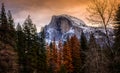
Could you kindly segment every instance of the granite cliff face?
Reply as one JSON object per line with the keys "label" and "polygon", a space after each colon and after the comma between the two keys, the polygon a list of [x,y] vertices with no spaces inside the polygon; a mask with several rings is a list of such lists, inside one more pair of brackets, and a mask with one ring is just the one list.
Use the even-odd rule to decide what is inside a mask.
{"label": "granite cliff face", "polygon": [[[67,15],[61,15],[57,16],[53,16],[51,22],[47,25],[45,26],[44,31],[45,29],[46,42],[49,43],[55,39],[56,43],[60,40],[62,41],[66,41],[67,38],[71,36],[76,35],[78,38],[79,40],[80,38],[82,31],[85,35],[88,41],[89,41],[90,35],[92,33],[94,33],[94,35],[98,44],[102,45],[100,46],[104,45],[107,40],[105,34],[104,28],[98,27],[92,27],[88,26],[81,20],[77,18]],[[111,39],[111,45],[113,42],[113,31],[110,27],[108,30],[109,34],[109,38]]]}

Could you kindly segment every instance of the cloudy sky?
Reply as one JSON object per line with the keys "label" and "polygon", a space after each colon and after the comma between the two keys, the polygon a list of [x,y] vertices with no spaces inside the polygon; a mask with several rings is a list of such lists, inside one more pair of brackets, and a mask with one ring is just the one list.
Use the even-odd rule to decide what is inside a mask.
{"label": "cloudy sky", "polygon": [[28,15],[31,15],[31,17],[33,21],[33,23],[35,23],[36,24],[38,29],[40,29],[40,27],[45,25],[49,23],[51,19],[52,16],[55,15],[67,14],[73,16],[74,16],[81,19],[86,22],[86,8],[89,3],[88,0],[0,0],[0,3],[4,2],[5,4],[6,9],[9,10],[7,9],[11,10],[16,23],[20,22],[22,24],[25,19]]}

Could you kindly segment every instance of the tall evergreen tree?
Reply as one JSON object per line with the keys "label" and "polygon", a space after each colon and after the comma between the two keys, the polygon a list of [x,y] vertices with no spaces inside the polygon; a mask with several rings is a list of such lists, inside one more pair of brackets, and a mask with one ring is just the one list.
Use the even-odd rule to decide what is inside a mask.
{"label": "tall evergreen tree", "polygon": [[0,40],[4,41],[5,42],[6,42],[9,40],[5,37],[8,37],[8,32],[9,34],[8,30],[8,26],[9,28],[7,21],[6,13],[5,10],[4,3],[2,3],[2,6],[0,16],[0,22],[1,20],[0,27]]}
{"label": "tall evergreen tree", "polygon": [[43,29],[40,33],[39,42],[41,43],[39,45],[40,47],[38,51],[38,64],[37,65],[38,69],[38,73],[42,73],[40,72],[45,73],[47,72],[47,64],[46,59],[47,61],[46,51],[46,47],[45,43],[46,45],[45,40],[45,34]]}
{"label": "tall evergreen tree", "polygon": [[25,34],[23,33],[21,25],[20,26],[19,22],[16,28],[17,32],[16,30],[17,36],[17,48],[19,59],[19,72],[21,73],[25,73],[25,69],[26,71],[25,67],[26,63],[25,62],[26,57],[25,56],[25,43],[24,45],[25,39]]}
{"label": "tall evergreen tree", "polygon": [[[5,8],[4,3],[2,3],[1,14],[0,18],[1,16],[0,21],[1,21],[0,26],[0,31],[1,41],[2,39],[5,43],[9,43],[12,47],[13,46],[15,50],[16,47],[16,40],[15,42],[16,38],[16,34],[15,29],[13,26],[11,26],[12,30],[8,28],[10,27],[8,21],[10,19],[7,19]],[[10,21],[11,25],[12,25],[12,24]],[[12,18],[12,15],[11,16]],[[8,15],[8,17],[9,17],[9,16]],[[14,22],[14,21],[13,20],[13,22]],[[7,38],[6,39],[6,37],[7,37]],[[11,40],[12,40],[12,41],[11,42]]]}
{"label": "tall evergreen tree", "polygon": [[55,39],[52,45],[52,56],[53,64],[52,65],[54,73],[57,73],[59,69],[58,68],[58,52],[57,47],[55,41]]}
{"label": "tall evergreen tree", "polygon": [[46,58],[47,66],[47,70],[50,66],[51,53],[50,47],[47,43],[46,50]]}
{"label": "tall evergreen tree", "polygon": [[68,73],[72,73],[73,71],[73,67],[72,60],[73,62],[72,58],[71,51],[68,41],[64,44],[63,49],[63,63],[65,67],[65,69],[66,69]]}
{"label": "tall evergreen tree", "polygon": [[16,31],[14,27],[14,21],[12,17],[11,11],[9,9],[8,13],[7,18],[8,16],[8,23],[9,35],[12,37],[9,39],[14,40],[10,43],[14,46],[15,50],[17,48],[16,43],[16,38],[17,40],[16,35]]}
{"label": "tall evergreen tree", "polygon": [[32,73],[37,71],[36,66],[37,68],[37,54],[38,48],[36,46],[36,34],[37,36],[36,32],[37,34],[36,29],[34,24],[33,24],[31,19],[30,16],[28,16],[23,25],[23,32],[25,35],[25,43],[24,41],[25,47],[25,59],[26,57],[25,61],[26,65],[25,63],[26,68],[25,66],[26,70],[27,73]]}
{"label": "tall evergreen tree", "polygon": [[[80,43],[77,37],[75,35],[71,37],[69,43],[69,44],[71,51],[72,59],[73,69],[73,73],[80,73],[81,71],[80,72],[81,64],[81,59],[80,54],[81,56],[80,51],[81,47],[80,49]],[[74,44],[73,45],[73,43],[74,43]]]}
{"label": "tall evergreen tree", "polygon": [[61,67],[63,70],[63,65],[64,67],[63,62],[63,45],[61,41],[59,41],[58,48],[58,68],[60,72]]}
{"label": "tall evergreen tree", "polygon": [[[59,62],[58,57],[58,52],[55,42],[56,41],[52,42],[51,47],[49,46],[47,51],[49,51],[47,53],[48,63],[49,61],[48,66],[48,71],[49,73],[53,72],[53,73],[57,73],[59,69],[57,68],[59,68],[58,65],[59,65],[58,60]],[[49,72],[49,71],[50,71],[51,72]]]}
{"label": "tall evergreen tree", "polygon": [[83,51],[87,51],[88,49],[87,40],[83,32],[81,33],[81,37],[80,41],[81,47]]}
{"label": "tall evergreen tree", "polygon": [[8,20],[9,28],[10,30],[14,30],[14,21],[12,17],[11,11],[9,9],[7,16],[8,16]]}
{"label": "tall evergreen tree", "polygon": [[8,24],[6,15],[4,3],[2,3],[1,14],[1,28],[0,29],[3,30],[8,30]]}
{"label": "tall evergreen tree", "polygon": [[[1,21],[0,24],[0,73],[4,72],[5,73],[18,73],[18,66],[17,62],[18,58],[17,53],[15,50],[16,47],[15,36],[14,39],[12,35],[11,35],[11,30],[9,29],[9,25],[7,21],[6,13],[5,10],[3,2],[2,4],[1,12],[0,15],[1,13],[0,18],[1,16],[0,21]],[[17,34],[14,32],[12,32],[13,34]],[[14,30],[14,27],[13,28]]]}
{"label": "tall evergreen tree", "polygon": [[81,50],[80,48],[81,58],[81,72],[84,73],[86,68],[86,60],[85,60],[87,56],[88,46],[87,40],[83,32],[81,34],[80,44]]}

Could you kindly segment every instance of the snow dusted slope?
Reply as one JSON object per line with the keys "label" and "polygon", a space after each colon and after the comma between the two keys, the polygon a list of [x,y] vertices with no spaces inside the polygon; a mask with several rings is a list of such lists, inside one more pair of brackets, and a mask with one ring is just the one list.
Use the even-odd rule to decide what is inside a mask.
{"label": "snow dusted slope", "polygon": [[[98,44],[100,44],[102,47],[105,43],[104,39],[105,40],[107,40],[105,34],[105,32],[103,28],[93,27],[88,26],[84,23],[85,22],[77,18],[67,15],[60,15],[58,16],[53,16],[51,22],[47,25],[46,25],[44,29],[45,31],[46,38],[46,42],[49,43],[55,39],[56,42],[60,41],[58,40],[66,41],[66,39],[70,36],[76,35],[78,38],[79,40],[81,35],[81,34],[83,31],[85,35],[88,41],[89,41],[90,35],[92,33],[94,33],[94,35]],[[108,30],[110,39],[111,39],[111,45],[113,42],[113,30],[109,28]]]}
{"label": "snow dusted slope", "polygon": [[63,14],[65,15],[60,15],[57,17],[64,17],[70,20],[74,26],[85,26],[87,24],[83,23],[85,22],[75,17],[67,15]]}

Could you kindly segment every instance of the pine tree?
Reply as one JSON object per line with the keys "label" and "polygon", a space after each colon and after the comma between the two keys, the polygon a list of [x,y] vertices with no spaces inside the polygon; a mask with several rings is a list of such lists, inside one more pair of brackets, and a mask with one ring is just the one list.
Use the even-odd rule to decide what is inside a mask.
{"label": "pine tree", "polygon": [[38,54],[37,56],[38,47],[36,46],[37,42],[36,44],[37,40],[37,34],[35,33],[37,33],[35,25],[33,24],[31,19],[30,16],[28,16],[23,25],[23,32],[25,35],[25,42],[24,40],[25,48],[25,59],[26,57],[25,62],[26,63],[25,66],[26,72],[31,73],[36,72],[37,71],[36,66],[37,68],[37,62],[38,56],[37,58]]}
{"label": "pine tree", "polygon": [[87,54],[88,48],[89,50],[87,43],[88,45],[87,40],[83,32],[81,34],[80,44],[81,50],[80,48],[81,58],[81,72],[84,73],[86,68],[86,60],[85,60],[87,56]]}
{"label": "pine tree", "polygon": [[[1,12],[0,15],[1,13],[0,18],[1,16],[0,22],[1,20],[0,25],[0,73],[18,73],[18,62],[17,64],[18,58],[16,50],[15,52],[16,47],[15,36],[14,37],[10,34],[13,33],[13,35],[17,33],[14,31],[15,32],[11,32],[10,28],[9,30],[9,25],[7,21],[6,13],[5,10],[3,2],[2,4]],[[13,27],[12,27],[13,29],[15,28]]]}
{"label": "pine tree", "polygon": [[56,46],[55,39],[52,45],[52,53],[53,65],[53,69],[54,73],[57,73],[58,71],[58,51]]}
{"label": "pine tree", "polygon": [[10,30],[14,30],[14,21],[12,17],[11,11],[9,9],[7,16],[8,16],[8,20],[9,28]]}
{"label": "pine tree", "polygon": [[17,40],[16,35],[16,31],[14,27],[14,21],[12,17],[11,11],[9,9],[8,14],[8,25],[9,29],[8,27],[9,31],[9,35],[12,37],[9,39],[13,40],[11,43],[12,47],[13,45],[16,51],[17,46],[16,48],[16,41],[17,43],[16,38]]}
{"label": "pine tree", "polygon": [[[61,40],[60,39],[58,46],[58,63],[59,69],[59,73],[65,73],[72,72],[74,70],[70,71],[70,69],[67,70],[67,66],[66,68],[64,61],[65,63],[65,57],[64,59],[65,55],[65,51],[64,53],[65,47],[65,43],[64,46]],[[70,46],[70,42],[67,41],[68,44],[69,42],[68,46],[69,44],[69,48]],[[71,66],[70,68],[73,69]],[[71,50],[71,48],[68,49]],[[70,57],[71,59],[73,58],[71,57]],[[70,51],[69,53],[71,53]],[[64,48],[64,49],[63,50],[63,48]],[[71,62],[70,61],[70,63],[71,63]],[[72,66],[72,63],[71,65]],[[69,65],[69,66],[70,66],[70,65]]]}
{"label": "pine tree", "polygon": [[4,3],[2,3],[1,14],[1,28],[0,26],[1,31],[9,30],[8,29],[8,24],[6,15]]}
{"label": "pine tree", "polygon": [[73,71],[72,59],[71,50],[68,42],[66,42],[63,47],[63,63],[68,73],[72,73]]}
{"label": "pine tree", "polygon": [[26,65],[25,67],[26,64],[25,61],[26,60],[25,53],[25,43],[24,45],[25,39],[25,34],[23,33],[21,25],[20,26],[19,22],[16,28],[17,32],[16,30],[17,36],[17,48],[19,59],[19,72],[21,73],[25,73],[26,68],[25,70]]}
{"label": "pine tree", "polygon": [[[0,36],[2,37],[0,37],[2,41],[6,42],[4,43],[9,43],[15,50],[16,48],[16,35],[15,28],[13,27],[11,22],[9,23],[8,24],[9,17],[9,15],[7,20],[7,18],[5,8],[4,3],[2,3],[1,14],[0,18],[1,16],[0,22],[1,20],[0,27]],[[11,28],[13,29],[8,29],[10,28],[9,24],[11,24]],[[12,20],[12,16],[11,14],[11,18]],[[14,21],[13,20],[13,22],[14,22]],[[7,37],[7,38],[6,39],[6,37]],[[11,42],[11,40],[12,40],[12,41]]]}
{"label": "pine tree", "polygon": [[58,48],[58,68],[59,72],[62,66],[63,69],[62,64],[63,66],[63,45],[61,41],[59,41]]}
{"label": "pine tree", "polygon": [[58,49],[55,42],[56,41],[52,42],[48,47],[47,45],[47,58],[48,72],[50,73],[54,73],[52,72],[57,73],[60,71],[61,67],[63,64],[63,56],[62,58],[63,54],[62,51],[63,53],[63,47],[61,42],[59,42]]}
{"label": "pine tree", "polygon": [[[70,42],[69,46],[70,46],[72,58],[73,70],[74,70],[73,73],[80,73],[81,71],[80,72],[81,64],[81,59],[80,54],[81,56],[80,51],[81,47],[80,49],[80,43],[77,37],[75,35],[71,37],[69,42]],[[73,43],[74,43],[74,44],[73,45]]]}
{"label": "pine tree", "polygon": [[50,47],[47,43],[46,52],[47,55],[46,56],[47,68],[47,70],[50,66],[51,53]]}
{"label": "pine tree", "polygon": [[38,54],[37,52],[38,56],[38,62],[37,67],[38,73],[42,73],[40,72],[45,73],[47,72],[47,63],[46,59],[47,61],[46,49],[45,36],[44,30],[41,30],[39,40],[38,38],[39,42],[39,46],[40,46],[38,50]]}
{"label": "pine tree", "polygon": [[49,73],[53,73],[54,72],[53,69],[53,58],[52,54],[53,56],[53,52],[52,48],[53,46],[51,41],[50,45],[47,45],[47,54],[46,52],[47,56],[47,72]]}
{"label": "pine tree", "polygon": [[9,30],[7,29],[9,28],[6,15],[4,4],[2,3],[1,13],[0,14],[1,14],[0,17],[1,17],[0,20],[1,21],[0,26],[0,40],[6,42],[7,43],[8,42],[8,38],[5,37],[8,37]]}
{"label": "pine tree", "polygon": [[82,31],[81,36],[80,42],[82,50],[84,51],[88,50],[87,41],[87,40],[83,32]]}

